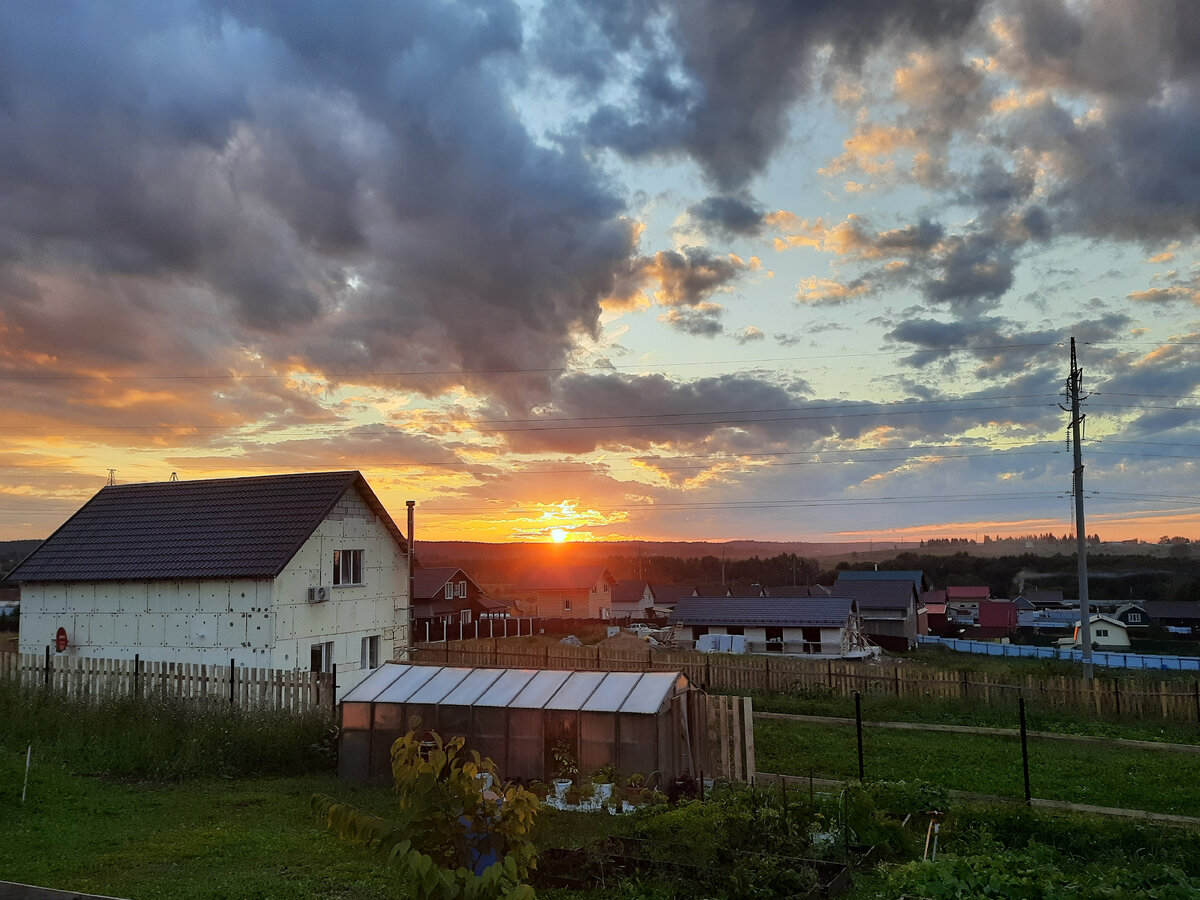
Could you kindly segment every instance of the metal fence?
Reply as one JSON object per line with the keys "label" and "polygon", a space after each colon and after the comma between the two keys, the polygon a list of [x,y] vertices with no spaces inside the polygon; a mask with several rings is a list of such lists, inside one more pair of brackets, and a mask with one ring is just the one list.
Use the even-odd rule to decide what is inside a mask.
{"label": "metal fence", "polygon": [[233,666],[211,665],[126,659],[107,659],[68,657],[55,654],[0,652],[0,680],[14,680],[26,686],[40,686],[80,699],[98,699],[114,697],[149,697],[227,702],[244,708],[277,709],[295,711],[335,707],[335,673],[328,673]]}
{"label": "metal fence", "polygon": [[[1082,650],[1053,647],[997,643],[930,636],[918,636],[918,644],[942,646],[954,651],[993,656],[1053,659],[1075,662],[1082,662]],[[1092,663],[1103,667],[1167,671],[1200,671],[1200,657],[1150,655],[1122,652],[1093,650]]]}
{"label": "metal fence", "polygon": [[1084,712],[1104,717],[1200,722],[1200,679],[1151,681],[1141,672],[1135,681],[1067,676],[1034,677],[1015,674],[969,673],[913,664],[910,660],[885,658],[871,661],[815,660],[769,655],[706,653],[687,650],[615,650],[596,645],[581,646],[498,639],[415,645],[411,653],[412,662],[454,665],[573,669],[599,671],[680,671],[711,692],[740,695],[749,692],[817,692],[849,697],[857,691],[867,696],[887,696],[921,702],[953,702],[1016,706],[1020,697],[1037,706]]}

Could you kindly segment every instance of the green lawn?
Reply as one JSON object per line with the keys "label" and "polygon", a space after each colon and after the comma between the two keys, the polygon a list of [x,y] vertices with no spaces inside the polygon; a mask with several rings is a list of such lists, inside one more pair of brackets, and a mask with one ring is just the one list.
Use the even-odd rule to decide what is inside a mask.
{"label": "green lawn", "polygon": [[[1200,754],[1142,750],[1113,746],[1030,739],[1031,792],[1036,798],[1200,817]],[[864,729],[864,772],[867,779],[925,781],[948,789],[1019,798],[1024,796],[1020,743],[1017,737]],[[759,771],[850,779],[858,776],[856,733],[853,725],[824,725],[760,719],[755,726],[756,760]]]}
{"label": "green lawn", "polygon": [[57,768],[34,767],[25,804],[20,803],[24,756],[3,751],[0,764],[0,879],[130,898],[188,898],[298,898],[391,898],[408,896],[398,875],[361,849],[349,846],[318,825],[309,813],[309,799],[314,792],[332,793],[365,806],[379,803],[329,776],[255,779],[200,779],[177,784],[132,783],[69,775]]}

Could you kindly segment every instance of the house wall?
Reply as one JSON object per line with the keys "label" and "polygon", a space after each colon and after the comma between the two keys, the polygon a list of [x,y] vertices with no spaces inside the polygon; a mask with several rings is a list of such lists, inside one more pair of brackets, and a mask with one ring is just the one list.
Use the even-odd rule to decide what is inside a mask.
{"label": "house wall", "polygon": [[228,665],[232,658],[238,666],[270,667],[270,652],[275,633],[275,616],[271,610],[272,584],[268,580],[174,581],[119,582],[33,583],[22,585],[22,610],[19,645],[22,652],[44,652],[45,646],[52,646],[59,626],[66,630],[69,642],[65,655],[77,657],[131,659],[137,654],[143,660]]}
{"label": "house wall", "polygon": [[[351,686],[359,680],[362,638],[378,635],[380,644],[379,663],[398,657],[407,649],[409,604],[406,559],[403,550],[354,490],[349,491],[297,552],[275,582],[276,639],[270,664],[277,669],[309,668],[313,643],[333,641],[333,661],[338,667],[339,689]],[[334,550],[363,550],[362,585],[333,585]],[[309,587],[330,586],[330,599],[322,603],[307,602]]]}
{"label": "house wall", "polygon": [[[533,599],[536,604],[536,612],[530,611],[539,618],[564,618],[573,619],[590,618],[595,619],[608,618],[612,616],[611,592],[602,590],[608,584],[598,584],[589,589],[565,589],[537,591],[533,592]],[[564,610],[563,604],[564,599],[571,600],[571,610]]]}
{"label": "house wall", "polygon": [[[133,658],[136,653],[142,660],[225,665],[288,669],[309,669],[312,643],[332,641],[340,689],[348,689],[359,681],[362,637],[380,636],[380,663],[407,647],[408,588],[405,554],[355,491],[351,490],[275,579],[52,583],[24,583],[19,645],[22,652],[44,652],[60,626],[67,630],[69,645],[65,655],[89,658]],[[330,601],[309,604],[307,588],[332,584],[333,549],[363,549],[362,585],[333,588]]]}
{"label": "house wall", "polygon": [[909,648],[916,647],[917,623],[917,617],[913,614],[905,615],[902,619],[899,610],[894,612],[890,611],[877,613],[878,617],[873,617],[874,611],[865,611],[861,613],[861,624],[862,632],[869,637],[876,636],[905,639]]}
{"label": "house wall", "polygon": [[[805,641],[802,627],[783,627],[783,648],[780,652],[791,654],[815,653],[828,654],[840,654],[844,629],[840,628],[819,628],[820,646],[818,650],[806,649],[809,643]],[[746,626],[739,632],[732,626],[710,626],[703,628],[697,628],[693,626],[680,625],[675,627],[677,638],[695,642],[699,633],[716,634],[743,633],[746,638],[751,652],[759,653],[767,651],[767,631],[765,627]]]}

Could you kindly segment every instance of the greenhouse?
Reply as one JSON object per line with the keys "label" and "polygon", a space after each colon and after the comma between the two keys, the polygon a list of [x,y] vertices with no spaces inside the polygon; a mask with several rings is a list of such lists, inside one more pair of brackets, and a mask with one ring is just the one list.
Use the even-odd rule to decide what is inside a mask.
{"label": "greenhouse", "polygon": [[436,732],[446,739],[462,735],[468,748],[493,759],[505,779],[549,781],[556,773],[555,750],[568,752],[585,775],[608,763],[617,766],[623,775],[656,773],[663,783],[695,769],[695,738],[689,733],[689,719],[703,721],[702,692],[693,688],[685,675],[677,672],[599,672],[409,665],[387,662],[346,695],[342,703],[338,770],[341,778],[363,781],[391,781],[390,750],[392,743],[408,731]]}

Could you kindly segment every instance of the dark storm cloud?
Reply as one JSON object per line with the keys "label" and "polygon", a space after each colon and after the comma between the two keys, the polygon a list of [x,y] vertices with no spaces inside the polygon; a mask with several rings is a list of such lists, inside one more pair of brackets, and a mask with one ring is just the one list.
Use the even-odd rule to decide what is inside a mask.
{"label": "dark storm cloud", "polygon": [[724,237],[739,235],[752,236],[758,235],[763,230],[765,223],[765,214],[763,210],[751,202],[738,197],[714,195],[689,208],[688,214],[703,227],[714,231]]}
{"label": "dark storm cloud", "polygon": [[[234,341],[208,347],[216,361],[240,346],[329,373],[415,370],[554,368],[561,365],[580,333],[596,333],[600,305],[633,251],[633,228],[620,218],[621,202],[591,162],[575,150],[535,144],[504,94],[506,68],[514,67],[522,37],[516,6],[504,3],[360,3],[337,9],[322,3],[143,3],[100,13],[87,4],[5,4],[0,10],[0,278],[13,291],[0,299],[0,315],[31,353],[52,348],[31,343],[46,279],[67,272],[112,291],[115,277],[147,280],[140,322],[200,344],[221,335]],[[546,392],[545,375],[497,381],[499,392],[534,398]],[[413,385],[432,394],[455,382],[487,387],[476,377],[446,375]],[[216,321],[233,314],[246,332],[207,325],[202,310]],[[58,323],[60,337],[77,325],[66,315]]]}
{"label": "dark storm cloud", "polygon": [[[930,43],[962,34],[973,22],[980,4],[974,0],[824,0],[802,3],[732,5],[711,0],[687,4],[663,1],[658,3],[600,4],[602,15],[580,48],[581,64],[567,66],[559,55],[560,70],[583,70],[594,88],[597,83],[596,59],[605,49],[597,34],[611,36],[607,76],[615,80],[625,75],[624,65],[636,66],[637,101],[632,108],[600,107],[586,123],[587,139],[634,157],[685,153],[697,161],[718,186],[728,189],[742,186],[763,168],[786,134],[788,109],[809,89],[814,59],[829,52],[835,65],[857,68],[867,53],[880,44]],[[622,55],[631,45],[630,16],[613,16],[613,8],[640,10],[644,19],[664,21],[665,45],[655,44],[646,31],[638,33],[644,52]],[[587,20],[576,11],[590,6],[581,4],[568,15]]]}

